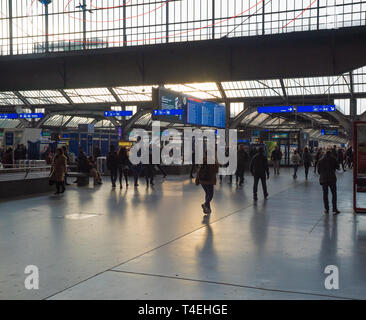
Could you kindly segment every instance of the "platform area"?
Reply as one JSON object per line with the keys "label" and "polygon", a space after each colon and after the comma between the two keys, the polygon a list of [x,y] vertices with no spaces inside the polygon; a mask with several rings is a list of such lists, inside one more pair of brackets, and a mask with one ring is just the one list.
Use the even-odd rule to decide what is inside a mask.
{"label": "platform area", "polygon": [[[366,299],[366,215],[353,215],[352,204],[352,172],[338,173],[338,201],[341,214],[337,216],[323,214],[322,194],[317,175],[312,172],[306,182],[302,167],[297,180],[292,179],[290,169],[283,169],[280,176],[271,175],[268,182],[270,198],[265,202],[260,188],[259,201],[255,204],[252,199],[252,177],[247,176],[243,188],[228,184],[228,178],[216,186],[211,217],[202,215],[203,190],[185,176],[168,176],[165,180],[158,176],[154,187],[147,188],[143,179],[138,188],[134,188],[131,179],[129,188],[112,190],[110,181],[105,176],[103,185],[98,187],[85,187],[69,186],[63,196],[45,195],[0,202],[0,299],[296,299]],[[27,264],[39,267],[39,290],[26,290],[24,286],[26,275],[24,271]],[[324,283],[327,275],[323,272],[328,264],[339,267],[339,290],[326,290]]]}

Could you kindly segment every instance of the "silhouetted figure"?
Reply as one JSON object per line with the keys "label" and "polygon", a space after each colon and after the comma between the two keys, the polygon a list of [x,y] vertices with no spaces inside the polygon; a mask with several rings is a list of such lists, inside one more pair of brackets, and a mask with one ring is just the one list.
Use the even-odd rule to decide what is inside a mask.
{"label": "silhouetted figure", "polygon": [[268,180],[269,178],[269,172],[268,161],[264,154],[264,150],[263,147],[260,147],[257,154],[255,155],[251,161],[250,166],[250,170],[254,178],[253,195],[254,201],[258,201],[257,192],[259,180],[261,180],[263,190],[264,198],[267,199],[268,195],[266,181],[266,176]]}
{"label": "silhouetted figure", "polygon": [[319,181],[322,186],[323,190],[323,200],[325,209],[324,213],[329,214],[328,188],[330,188],[332,194],[332,198],[333,212],[335,215],[339,213],[337,206],[337,195],[336,184],[337,180],[335,171],[339,169],[339,165],[336,159],[332,155],[332,151],[327,151],[325,157],[320,160],[318,164],[318,172],[320,176]]}
{"label": "silhouetted figure", "polygon": [[274,170],[274,174],[278,174],[279,175],[280,166],[280,162],[282,158],[282,153],[279,146],[276,146],[275,150],[272,151],[271,158],[273,164]]}
{"label": "silhouetted figure", "polygon": [[128,153],[126,148],[125,147],[121,147],[119,150],[118,155],[118,165],[119,177],[120,189],[122,189],[122,176],[124,176],[126,185],[126,188],[129,184],[128,183],[128,176],[129,170],[131,165],[128,157]]}
{"label": "silhouetted figure", "polygon": [[112,185],[112,189],[116,187],[117,176],[118,170],[118,156],[115,150],[115,146],[113,145],[110,146],[110,151],[108,152],[106,161],[107,167],[110,172]]}
{"label": "silhouetted figure", "polygon": [[245,168],[249,159],[249,157],[247,153],[244,148],[244,145],[239,145],[239,149],[237,155],[237,172],[236,170],[237,181],[239,178],[239,186],[241,186],[243,184],[244,180],[244,176]]}
{"label": "silhouetted figure", "polygon": [[312,156],[307,147],[304,148],[303,156],[303,160],[305,171],[305,178],[307,181],[308,177],[309,169],[311,167],[312,163]]}
{"label": "silhouetted figure", "polygon": [[56,194],[64,193],[65,189],[64,182],[64,178],[66,173],[67,163],[67,158],[64,156],[62,148],[57,148],[52,163],[50,180],[54,182],[55,182],[56,188]]}
{"label": "silhouetted figure", "polygon": [[216,185],[216,175],[218,171],[219,167],[217,164],[207,164],[207,156],[204,154],[203,163],[198,169],[195,183],[197,185],[201,184],[202,188],[204,189],[205,195],[205,202],[201,205],[203,210],[204,214],[211,214],[211,208],[210,204],[213,198],[214,192],[214,185]]}

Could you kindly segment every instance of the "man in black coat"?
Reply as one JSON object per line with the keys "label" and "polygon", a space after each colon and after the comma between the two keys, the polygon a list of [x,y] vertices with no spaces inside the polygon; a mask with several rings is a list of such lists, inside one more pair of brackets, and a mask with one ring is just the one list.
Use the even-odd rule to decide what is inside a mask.
{"label": "man in black coat", "polygon": [[249,156],[248,155],[244,148],[244,145],[240,144],[242,145],[239,145],[239,149],[237,155],[237,178],[239,178],[239,186],[241,186],[243,184],[244,180],[244,173],[246,165],[248,161]]}
{"label": "man in black coat", "polygon": [[250,170],[253,176],[254,176],[254,180],[253,193],[254,201],[257,201],[257,193],[259,178],[261,181],[263,190],[264,198],[267,199],[268,195],[266,181],[266,175],[268,180],[269,178],[269,172],[268,161],[264,154],[264,150],[262,146],[258,150],[258,152],[253,158],[250,165]]}
{"label": "man in black coat", "polygon": [[337,195],[336,184],[337,180],[336,176],[336,172],[339,168],[339,164],[336,158],[334,158],[331,151],[327,151],[325,157],[320,160],[318,164],[318,172],[320,176],[319,181],[322,186],[323,190],[323,200],[325,209],[324,213],[329,214],[328,188],[330,188],[332,195],[333,214],[336,215],[340,213],[337,207]]}

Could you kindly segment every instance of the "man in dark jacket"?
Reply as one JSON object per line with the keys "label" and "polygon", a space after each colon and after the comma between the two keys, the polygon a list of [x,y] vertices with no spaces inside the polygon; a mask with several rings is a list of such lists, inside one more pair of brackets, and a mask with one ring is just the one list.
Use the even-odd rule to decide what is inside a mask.
{"label": "man in dark jacket", "polygon": [[237,178],[239,178],[239,186],[241,186],[243,184],[244,180],[244,173],[246,165],[248,161],[249,157],[247,153],[244,148],[244,145],[240,144],[242,145],[239,145],[239,149],[237,155]]}
{"label": "man in dark jacket", "polygon": [[110,171],[112,185],[112,189],[116,187],[117,176],[119,163],[118,158],[118,156],[115,150],[115,146],[111,144],[109,154],[108,152],[106,161],[107,167]]}
{"label": "man in dark jacket", "polygon": [[268,195],[266,181],[266,175],[268,180],[269,178],[269,172],[268,161],[264,154],[264,150],[262,146],[258,150],[258,152],[253,158],[250,165],[250,170],[251,172],[254,177],[254,181],[253,192],[254,201],[258,200],[257,196],[257,192],[259,179],[261,180],[263,190],[264,198],[267,199]]}
{"label": "man in dark jacket", "polygon": [[339,165],[337,159],[333,157],[332,152],[327,150],[325,157],[320,160],[318,164],[318,172],[320,176],[319,181],[322,186],[323,190],[323,200],[325,209],[324,213],[329,214],[328,188],[330,188],[332,195],[333,214],[335,215],[340,213],[337,208],[337,197],[336,182],[337,180],[335,172],[339,169]]}
{"label": "man in dark jacket", "polygon": [[279,176],[280,162],[282,158],[282,153],[278,145],[277,145],[275,149],[272,153],[271,155],[271,159],[273,163],[274,170],[274,174],[278,174]]}
{"label": "man in dark jacket", "polygon": [[95,143],[93,150],[93,156],[95,161],[97,161],[98,158],[101,157],[102,153],[101,155],[101,151],[98,145],[96,144]]}

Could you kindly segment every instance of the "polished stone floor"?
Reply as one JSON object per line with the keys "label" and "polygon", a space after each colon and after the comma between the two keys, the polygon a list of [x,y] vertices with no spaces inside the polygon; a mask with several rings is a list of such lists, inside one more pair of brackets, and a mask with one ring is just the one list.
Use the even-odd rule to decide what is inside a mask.
{"label": "polished stone floor", "polygon": [[[265,202],[260,191],[257,205],[252,200],[252,177],[248,177],[243,188],[228,185],[227,180],[216,186],[211,217],[204,217],[200,205],[203,201],[203,191],[188,179],[180,176],[157,177],[155,187],[147,189],[143,180],[138,188],[131,187],[112,190],[108,178],[100,188],[71,186],[63,196],[46,195],[0,202],[0,299],[235,299],[366,299],[366,216],[352,214],[352,172],[338,173],[338,190],[340,215],[327,217],[323,213],[321,188],[315,175],[311,173],[309,181],[305,181],[302,169],[297,180],[293,180],[289,169],[283,169],[280,176],[271,176],[268,182],[270,197]],[[24,286],[26,265],[36,265],[39,269],[39,290],[26,290]],[[330,264],[339,268],[339,290],[326,290],[324,283],[327,276],[323,271]]]}

